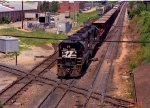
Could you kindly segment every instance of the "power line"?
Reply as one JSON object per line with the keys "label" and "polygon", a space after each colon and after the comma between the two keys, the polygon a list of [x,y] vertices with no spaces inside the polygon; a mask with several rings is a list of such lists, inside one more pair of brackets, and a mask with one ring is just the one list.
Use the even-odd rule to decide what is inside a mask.
{"label": "power line", "polygon": [[23,30],[23,26],[24,16],[24,9],[23,0],[22,1],[22,18],[21,16],[22,24],[22,28]]}
{"label": "power line", "polygon": [[[141,41],[131,40],[127,41],[117,40],[102,40],[96,41],[98,40],[93,40],[93,42],[107,42],[120,43],[150,43],[150,41]],[[71,39],[65,38],[67,39],[59,38],[60,39],[54,38],[47,38],[41,37],[27,36],[15,36],[11,35],[13,37],[19,38],[23,38],[36,39],[49,40],[60,40],[61,41],[65,40],[69,40]],[[84,41],[82,40],[71,40],[73,41]],[[9,38],[10,35],[2,35],[4,36],[8,36]],[[88,41],[87,39],[86,41]]]}

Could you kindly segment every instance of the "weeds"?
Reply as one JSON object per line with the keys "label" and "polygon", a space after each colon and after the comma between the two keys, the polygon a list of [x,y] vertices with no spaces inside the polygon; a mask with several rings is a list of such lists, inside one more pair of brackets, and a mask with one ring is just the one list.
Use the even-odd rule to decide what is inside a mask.
{"label": "weeds", "polygon": [[[83,13],[81,12],[77,13],[77,21],[80,25],[81,24],[89,20],[90,19],[92,19],[98,17],[98,15],[96,11],[88,13]],[[74,19],[74,13],[71,13],[71,19]]]}
{"label": "weeds", "polygon": [[[147,9],[146,9],[145,5],[141,3],[142,4],[137,4],[137,8],[135,8],[131,11],[140,10],[140,13],[135,13],[134,17],[135,16],[136,16],[138,20],[137,19],[137,23],[139,27],[140,28],[138,32],[140,33],[140,38],[139,40],[143,42],[145,42],[150,41],[150,12],[148,10],[150,10],[150,5],[148,5]],[[129,65],[130,69],[133,69],[142,64],[149,63],[150,63],[150,44],[148,43],[143,43],[140,45],[140,49],[141,50],[137,51],[137,53],[133,55],[129,61]]]}
{"label": "weeds", "polygon": [[129,71],[128,74],[129,77],[127,81],[128,81],[127,85],[128,87],[127,98],[134,98],[133,84],[132,77],[133,79],[133,73],[130,73],[133,71]]}
{"label": "weeds", "polygon": [[[40,30],[36,30],[32,32],[25,32],[18,30],[14,28],[9,28],[5,29],[1,29],[0,31],[0,35],[8,35],[12,36],[10,35],[21,36],[31,36],[47,38],[54,38],[58,39],[61,38],[66,38],[66,35],[62,34],[58,34],[50,33]],[[20,44],[33,45],[41,45],[49,43],[59,43],[59,41],[57,40],[49,40],[41,39],[39,42],[39,39],[22,38],[18,38],[20,39]]]}

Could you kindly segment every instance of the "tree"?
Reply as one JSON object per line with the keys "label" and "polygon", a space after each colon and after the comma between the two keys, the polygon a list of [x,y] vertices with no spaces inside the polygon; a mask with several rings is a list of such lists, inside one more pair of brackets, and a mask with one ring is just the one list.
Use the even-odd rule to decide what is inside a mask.
{"label": "tree", "polygon": [[43,3],[41,3],[40,8],[41,13],[42,12],[46,12],[49,11],[50,7],[50,3],[47,1],[43,1]]}
{"label": "tree", "polygon": [[58,1],[52,1],[50,4],[50,6],[49,11],[54,13],[58,11],[59,5]]}
{"label": "tree", "polygon": [[148,5],[150,2],[148,1],[143,1],[146,6],[146,10],[148,10]]}
{"label": "tree", "polygon": [[49,1],[43,1],[40,5],[40,12],[49,12],[47,11],[52,12],[54,13],[58,11],[59,6],[59,2],[57,1],[47,2]]}

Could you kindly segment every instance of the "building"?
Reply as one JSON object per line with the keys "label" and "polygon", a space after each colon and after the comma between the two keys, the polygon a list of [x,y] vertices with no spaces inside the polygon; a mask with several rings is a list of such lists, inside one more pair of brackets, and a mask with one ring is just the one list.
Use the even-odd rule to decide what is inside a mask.
{"label": "building", "polygon": [[79,1],[73,1],[75,2],[71,1],[61,1],[63,2],[59,2],[59,8],[58,12],[63,13],[67,11],[71,12],[78,11],[79,11]]}
{"label": "building", "polygon": [[[22,17],[22,2],[14,2],[8,1],[10,2],[0,2],[0,22],[1,22],[6,18],[11,22],[21,21]],[[27,4],[29,3],[24,2],[23,5],[23,10],[24,14],[26,12],[37,12],[38,3],[37,1],[37,6],[31,6]]]}

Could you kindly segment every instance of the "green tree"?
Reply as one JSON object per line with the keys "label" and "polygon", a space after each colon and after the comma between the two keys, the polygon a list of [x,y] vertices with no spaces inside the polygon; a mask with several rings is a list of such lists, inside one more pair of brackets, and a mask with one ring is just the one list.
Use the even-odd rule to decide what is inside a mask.
{"label": "green tree", "polygon": [[41,3],[40,8],[40,12],[45,12],[49,11],[50,7],[50,2],[46,1],[43,1],[43,3]]}
{"label": "green tree", "polygon": [[10,22],[8,16],[4,16],[6,17],[2,17],[2,21],[0,23],[5,24],[9,24]]}
{"label": "green tree", "polygon": [[50,4],[50,6],[49,11],[54,13],[58,11],[59,5],[58,1],[52,1]]}

